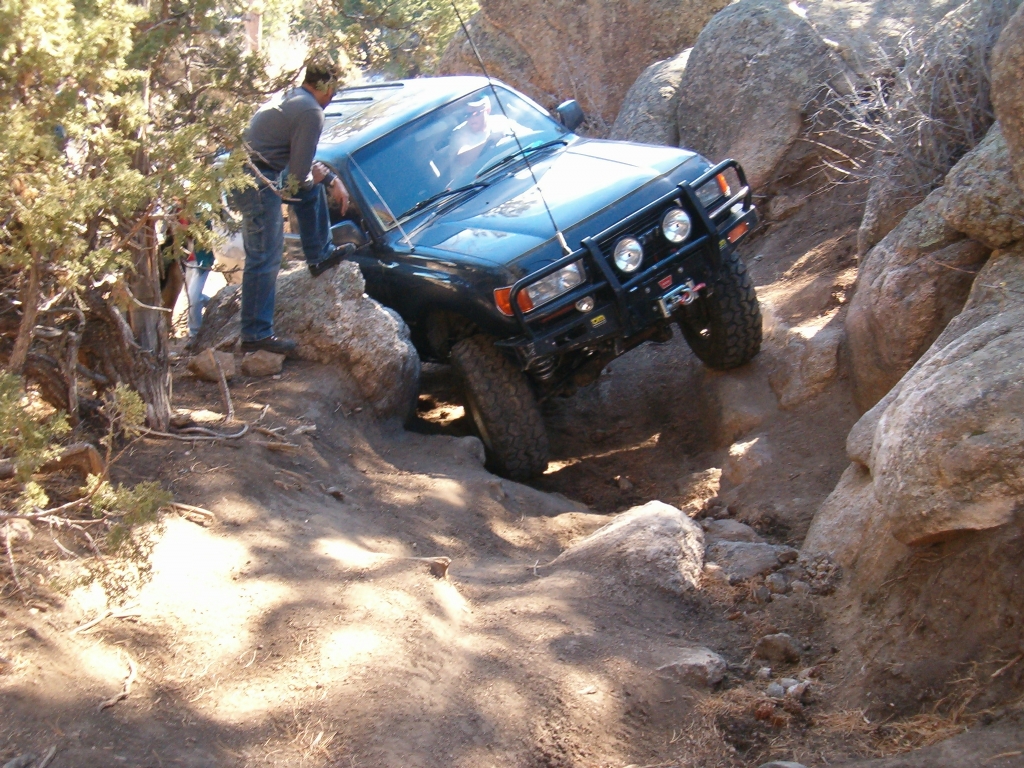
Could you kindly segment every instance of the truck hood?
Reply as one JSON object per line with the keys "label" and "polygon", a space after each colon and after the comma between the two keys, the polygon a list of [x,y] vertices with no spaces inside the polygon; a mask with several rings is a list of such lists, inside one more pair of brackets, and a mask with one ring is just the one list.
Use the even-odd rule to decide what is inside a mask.
{"label": "truck hood", "polygon": [[571,145],[534,160],[532,171],[521,163],[514,172],[497,178],[490,186],[440,215],[429,215],[408,230],[415,246],[461,254],[503,265],[554,239],[551,216],[574,249],[580,247],[579,238],[574,242],[571,233],[576,226],[657,179],[663,179],[648,195],[652,199],[667,191],[674,183],[662,177],[697,155],[686,150],[621,142],[577,139]]}

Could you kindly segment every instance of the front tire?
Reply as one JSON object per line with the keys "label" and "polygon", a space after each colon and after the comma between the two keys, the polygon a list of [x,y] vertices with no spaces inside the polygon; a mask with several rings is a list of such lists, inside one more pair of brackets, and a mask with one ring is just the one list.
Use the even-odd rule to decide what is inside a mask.
{"label": "front tire", "polygon": [[541,413],[526,376],[495,345],[490,336],[476,335],[458,342],[451,349],[451,361],[463,387],[465,405],[486,448],[489,461],[499,473],[512,479],[526,479],[545,471],[548,462],[549,444]]}
{"label": "front tire", "polygon": [[710,296],[705,296],[684,309],[678,318],[678,324],[691,349],[699,359],[712,369],[725,370],[740,366],[750,361],[760,350],[762,339],[762,321],[756,293],[745,266],[737,252],[723,254],[721,267]]}

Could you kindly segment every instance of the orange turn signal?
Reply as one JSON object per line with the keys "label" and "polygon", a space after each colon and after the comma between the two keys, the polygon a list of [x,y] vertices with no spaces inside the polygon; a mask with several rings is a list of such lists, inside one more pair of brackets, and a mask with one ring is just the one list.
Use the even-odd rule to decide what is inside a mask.
{"label": "orange turn signal", "polygon": [[747,222],[742,222],[728,232],[727,238],[730,243],[734,243],[750,230]]}
{"label": "orange turn signal", "polygon": [[[506,316],[512,316],[513,314],[510,298],[511,292],[511,286],[494,290],[494,297],[497,308]],[[517,299],[518,307],[524,312],[530,312],[534,307],[533,303],[525,290],[519,292]]]}
{"label": "orange turn signal", "polygon": [[731,194],[731,190],[724,174],[719,174],[715,177],[721,192],[723,195],[728,196]]}

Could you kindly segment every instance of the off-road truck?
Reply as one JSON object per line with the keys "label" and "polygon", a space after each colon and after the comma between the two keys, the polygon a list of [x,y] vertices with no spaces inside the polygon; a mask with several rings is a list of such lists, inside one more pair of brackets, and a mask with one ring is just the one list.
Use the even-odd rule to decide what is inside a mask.
{"label": "off-road truck", "polygon": [[668,341],[677,325],[695,354],[712,369],[727,369],[747,363],[760,349],[761,320],[755,291],[734,245],[756,225],[756,214],[742,168],[730,159],[716,165],[686,149],[589,139],[574,134],[584,115],[574,100],[559,106],[554,117],[530,99],[499,82],[478,77],[443,77],[366,84],[340,91],[328,107],[317,157],[340,174],[355,203],[346,220],[335,219],[335,242],[352,242],[370,296],[401,313],[423,360],[451,362],[463,385],[464,401],[496,471],[520,479],[545,470],[549,446],[539,404],[594,380],[611,360],[647,341]]}

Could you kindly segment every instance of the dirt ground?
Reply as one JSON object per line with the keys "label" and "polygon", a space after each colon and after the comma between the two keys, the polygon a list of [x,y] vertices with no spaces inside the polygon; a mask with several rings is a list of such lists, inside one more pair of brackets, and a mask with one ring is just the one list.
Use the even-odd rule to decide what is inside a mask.
{"label": "dirt ground", "polygon": [[[548,472],[530,487],[497,478],[482,467],[444,366],[425,370],[419,423],[412,432],[374,422],[359,409],[343,376],[329,368],[290,362],[280,377],[234,380],[231,390],[238,419],[262,428],[237,441],[210,443],[141,439],[115,468],[119,479],[158,479],[180,501],[212,511],[216,521],[166,514],[134,561],[90,560],[80,543],[44,530],[15,550],[29,594],[0,601],[0,762],[57,748],[50,766],[358,766],[489,767],[756,766],[770,758],[819,763],[899,752],[959,729],[956,723],[937,723],[926,738],[912,728],[870,722],[835,697],[838,648],[823,618],[824,596],[791,594],[765,602],[756,582],[704,588],[684,598],[622,587],[609,571],[584,573],[548,566],[562,549],[608,522],[608,515],[654,498],[697,511],[718,488],[693,479],[722,466],[727,452],[710,414],[708,375],[678,338],[662,346],[647,345],[614,362],[599,381],[570,398],[545,404],[554,456]],[[748,521],[772,542],[799,545],[812,515],[845,468],[844,437],[857,416],[842,378],[824,393],[792,410],[775,412],[760,428],[773,445],[773,462],[732,493],[726,514]],[[745,254],[762,297],[789,324],[839,322],[852,280],[855,210],[818,227],[821,212],[807,209],[776,232],[752,240]],[[693,644],[712,648],[729,662],[725,680],[712,690],[682,685],[658,670],[676,649]],[[178,370],[173,404],[201,421],[224,411],[217,385],[195,381]],[[765,673],[750,651],[759,636],[789,632],[803,649],[800,661]],[[763,694],[768,679],[809,676],[813,694],[806,704],[775,705]],[[770,362],[759,362],[745,375],[766,377]]]}

